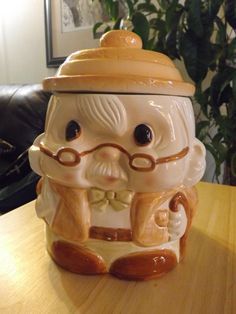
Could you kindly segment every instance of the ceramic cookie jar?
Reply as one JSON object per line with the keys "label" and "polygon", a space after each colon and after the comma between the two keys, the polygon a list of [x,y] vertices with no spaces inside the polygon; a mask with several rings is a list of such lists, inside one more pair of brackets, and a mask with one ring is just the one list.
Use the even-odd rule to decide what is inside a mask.
{"label": "ceramic cookie jar", "polygon": [[55,77],[49,77],[43,81],[44,90],[52,92],[45,125],[45,132],[37,138],[30,149],[29,156],[32,169],[42,177],[38,183],[36,207],[37,215],[45,221],[48,252],[56,263],[73,272],[91,275],[109,273],[119,278],[130,280],[146,280],[159,277],[173,269],[183,258],[188,235],[197,202],[197,194],[194,186],[201,178],[205,169],[205,147],[195,136],[195,127],[193,111],[190,97],[194,92],[194,88],[190,83],[184,82],[179,72],[171,60],[163,54],[142,49],[142,41],[136,34],[122,29],[106,33],[101,39],[99,48],[79,51],[71,54],[61,66]]}

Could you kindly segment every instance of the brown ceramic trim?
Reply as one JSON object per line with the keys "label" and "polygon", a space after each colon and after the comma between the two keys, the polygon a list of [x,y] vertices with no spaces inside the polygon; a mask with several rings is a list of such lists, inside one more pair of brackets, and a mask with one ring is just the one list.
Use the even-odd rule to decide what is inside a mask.
{"label": "brown ceramic trim", "polygon": [[40,151],[49,157],[53,158],[53,159],[57,160],[56,155],[57,154],[55,154],[48,149],[43,143],[40,143],[39,145]]}
{"label": "brown ceramic trim", "polygon": [[[189,147],[187,146],[177,153],[172,155],[155,159],[150,155],[143,153],[137,153],[132,155],[120,145],[113,143],[106,143],[100,144],[89,150],[80,153],[73,149],[68,147],[59,149],[57,153],[54,153],[47,148],[43,143],[40,143],[39,146],[41,152],[52,158],[57,161],[62,165],[72,167],[78,165],[80,162],[81,158],[101,148],[106,147],[113,147],[117,149],[123,153],[128,157],[129,161],[129,166],[134,170],[142,172],[150,171],[154,170],[157,164],[167,163],[173,161],[179,160],[187,155],[189,151]],[[150,161],[150,167],[136,167],[133,163],[135,158],[142,158],[146,159]],[[65,162],[60,159],[61,153],[68,152],[74,154],[74,161],[70,162]]]}
{"label": "brown ceramic trim", "polygon": [[113,275],[121,279],[132,280],[147,280],[161,277],[166,273],[172,270],[177,264],[177,260],[176,256],[174,252],[168,249],[164,249],[160,250],[156,250],[148,251],[131,253],[125,256],[119,258],[114,261],[110,267],[109,272]]}
{"label": "brown ceramic trim", "polygon": [[[46,147],[41,142],[39,146],[41,152],[42,152],[48,156],[48,157],[52,158],[61,164],[67,166],[75,166],[80,163],[81,158],[80,157],[79,153],[77,153],[74,149],[70,148],[69,147],[60,149],[56,154],[52,152]],[[69,162],[63,161],[60,159],[61,154],[65,152],[68,152],[73,154],[75,159],[73,162]]]}
{"label": "brown ceramic trim", "polygon": [[156,160],[156,164],[169,163],[167,162],[175,161],[181,159],[187,155],[189,151],[189,147],[187,146],[177,153],[166,157],[162,157]]}
{"label": "brown ceramic trim", "polygon": [[187,219],[187,224],[185,232],[183,236],[181,237],[180,242],[180,259],[182,259],[185,251],[186,246],[186,242],[191,225],[192,220],[191,215],[191,208],[188,200],[184,194],[180,192],[179,192],[174,195],[169,204],[169,206],[170,210],[174,212],[178,212],[178,205],[181,204],[184,208]]}
{"label": "brown ceramic trim", "polygon": [[[74,165],[74,166],[80,163],[81,159],[80,154],[79,154],[72,148],[63,148],[63,150],[59,150],[57,154],[57,158],[58,162],[64,165],[65,165],[69,166]],[[65,153],[66,152],[71,153],[73,154],[75,159],[74,160],[73,162],[66,162],[61,160],[60,158],[63,153]]]}
{"label": "brown ceramic trim", "polygon": [[132,232],[130,229],[118,228],[109,228],[105,227],[91,226],[89,232],[89,237],[93,239],[96,239],[108,241],[121,241],[125,242],[132,241]]}
{"label": "brown ceramic trim", "polygon": [[178,206],[179,204],[183,205],[184,208],[187,208],[188,204],[188,202],[185,195],[183,193],[179,192],[177,193],[176,193],[170,201],[169,206],[170,210],[174,212],[178,212]]}
{"label": "brown ceramic trim", "polygon": [[84,156],[97,150],[98,149],[105,147],[113,147],[119,150],[123,153],[129,158],[130,158],[130,155],[127,150],[126,150],[121,146],[117,144],[113,143],[103,143],[98,145],[92,149],[85,151],[80,154],[80,156]]}
{"label": "brown ceramic trim", "polygon": [[48,249],[49,253],[52,257],[55,262],[62,267],[72,272],[76,273],[89,275],[93,274],[93,275],[105,273],[107,272],[105,262],[101,256],[81,246],[76,245],[71,243],[59,240],[52,243],[51,247]]}

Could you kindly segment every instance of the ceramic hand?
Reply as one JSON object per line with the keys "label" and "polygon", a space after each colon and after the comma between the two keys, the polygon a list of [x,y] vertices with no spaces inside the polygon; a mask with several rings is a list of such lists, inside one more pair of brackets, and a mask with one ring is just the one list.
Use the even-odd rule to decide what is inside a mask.
{"label": "ceramic hand", "polygon": [[163,227],[167,227],[169,219],[169,213],[168,209],[160,209],[156,212],[155,217],[155,221],[158,226]]}
{"label": "ceramic hand", "polygon": [[182,205],[179,205],[179,209],[177,212],[169,211],[169,217],[168,228],[170,239],[170,241],[178,239],[183,236],[184,233],[186,228],[187,222],[187,221],[184,209]]}

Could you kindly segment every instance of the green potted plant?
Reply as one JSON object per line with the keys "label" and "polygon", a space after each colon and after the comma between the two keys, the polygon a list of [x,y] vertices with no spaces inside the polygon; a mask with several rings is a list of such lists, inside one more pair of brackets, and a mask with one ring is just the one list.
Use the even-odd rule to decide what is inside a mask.
{"label": "green potted plant", "polygon": [[108,22],[98,22],[94,27],[94,35],[101,31],[101,26],[104,32],[113,29],[128,28],[141,36],[144,48],[161,52],[167,54],[171,59],[183,61],[187,72],[190,78],[196,85],[196,90],[194,100],[197,108],[196,130],[197,136],[205,145],[207,149],[213,156],[215,163],[214,179],[219,180],[223,163],[224,167],[223,183],[227,184],[236,185],[236,40],[235,36],[236,28],[236,0],[188,0],[184,1],[176,0],[159,0],[155,1],[145,0],[124,0],[120,1],[108,0],[100,0],[108,16]]}

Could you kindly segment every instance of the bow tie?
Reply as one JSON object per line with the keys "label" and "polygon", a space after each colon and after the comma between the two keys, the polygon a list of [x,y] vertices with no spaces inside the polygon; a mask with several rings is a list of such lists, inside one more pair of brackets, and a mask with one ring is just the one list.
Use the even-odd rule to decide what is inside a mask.
{"label": "bow tie", "polygon": [[134,194],[134,192],[129,190],[125,190],[116,192],[112,191],[106,191],[96,188],[91,188],[88,193],[88,198],[89,202],[92,206],[92,207],[101,211],[104,211],[109,204],[111,205],[114,210],[119,211],[126,209],[129,207],[132,201]]}

